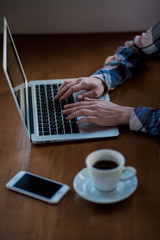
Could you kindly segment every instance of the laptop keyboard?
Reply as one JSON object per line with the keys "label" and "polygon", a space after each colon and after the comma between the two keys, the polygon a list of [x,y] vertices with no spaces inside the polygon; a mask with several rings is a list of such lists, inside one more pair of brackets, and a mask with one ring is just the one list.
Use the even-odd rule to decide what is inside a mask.
{"label": "laptop keyboard", "polygon": [[64,100],[53,100],[56,95],[61,84],[48,84],[44,85],[40,84],[35,86],[36,95],[37,109],[38,123],[39,135],[41,136],[45,135],[49,135],[66,134],[79,133],[79,129],[77,124],[76,123],[77,119],[69,120],[67,120],[67,116],[62,115],[62,110],[64,109],[64,105],[72,103],[74,103],[74,99],[72,95],[68,98]]}

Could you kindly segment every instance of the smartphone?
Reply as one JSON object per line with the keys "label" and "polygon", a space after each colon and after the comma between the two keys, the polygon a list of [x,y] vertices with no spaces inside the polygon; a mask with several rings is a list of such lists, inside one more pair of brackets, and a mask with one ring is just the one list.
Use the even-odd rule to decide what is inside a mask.
{"label": "smartphone", "polygon": [[43,201],[47,202],[51,204],[55,204],[59,202],[62,197],[66,194],[69,189],[69,186],[62,183],[57,182],[40,176],[24,171],[19,171],[6,185],[7,188],[15,191]]}

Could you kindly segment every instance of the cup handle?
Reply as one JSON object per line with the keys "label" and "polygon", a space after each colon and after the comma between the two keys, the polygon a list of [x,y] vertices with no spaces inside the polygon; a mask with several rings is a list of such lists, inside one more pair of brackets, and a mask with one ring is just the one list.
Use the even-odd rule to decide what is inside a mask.
{"label": "cup handle", "polygon": [[135,168],[133,167],[124,167],[122,171],[122,175],[121,176],[120,181],[124,181],[132,179],[136,174],[137,172]]}

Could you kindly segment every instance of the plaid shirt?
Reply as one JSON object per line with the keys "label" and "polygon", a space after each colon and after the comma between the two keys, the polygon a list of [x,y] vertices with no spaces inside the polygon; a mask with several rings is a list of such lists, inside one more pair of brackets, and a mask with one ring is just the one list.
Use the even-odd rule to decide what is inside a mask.
{"label": "plaid shirt", "polygon": [[[119,85],[124,83],[128,79],[140,71],[147,60],[160,56],[160,21],[156,24],[145,33],[141,35],[137,35],[132,41],[127,41],[123,47],[119,47],[111,61],[106,61],[105,65],[100,69],[97,70],[92,76],[96,77],[104,81],[108,87],[108,91],[115,89]],[[140,131],[149,133],[155,135],[160,135],[160,109],[156,109],[144,107],[135,107],[131,114],[129,124],[130,129],[136,131]]]}

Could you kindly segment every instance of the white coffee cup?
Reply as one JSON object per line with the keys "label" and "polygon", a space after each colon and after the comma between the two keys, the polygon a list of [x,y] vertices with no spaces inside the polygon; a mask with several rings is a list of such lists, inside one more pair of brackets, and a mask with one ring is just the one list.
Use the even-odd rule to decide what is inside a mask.
{"label": "white coffee cup", "polygon": [[[125,167],[125,159],[123,155],[119,152],[111,149],[101,149],[93,152],[88,155],[86,159],[86,165],[88,169],[89,173],[94,185],[98,190],[103,191],[111,191],[116,188],[118,182],[120,181],[124,181],[128,180],[132,178],[136,175],[136,169],[133,167]],[[99,162],[100,165],[100,161],[105,160],[106,160],[105,163],[105,169],[100,169],[94,166],[95,163]],[[106,163],[107,159],[108,160],[117,165],[110,169],[107,169]],[[109,163],[107,161],[107,166]],[[123,172],[123,177],[122,175]]]}

